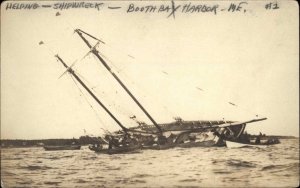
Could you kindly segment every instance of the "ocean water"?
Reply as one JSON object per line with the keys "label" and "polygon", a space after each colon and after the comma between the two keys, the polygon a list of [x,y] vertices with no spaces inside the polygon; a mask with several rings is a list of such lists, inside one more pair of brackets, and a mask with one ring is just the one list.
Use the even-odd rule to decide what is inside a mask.
{"label": "ocean water", "polygon": [[1,180],[5,187],[296,187],[299,183],[299,139],[283,139],[280,144],[263,148],[237,148],[233,149],[227,148],[177,148],[166,150],[145,150],[137,154],[124,154],[112,155],[98,154],[91,151],[86,147],[76,151],[46,151],[42,148],[19,148],[1,149]]}

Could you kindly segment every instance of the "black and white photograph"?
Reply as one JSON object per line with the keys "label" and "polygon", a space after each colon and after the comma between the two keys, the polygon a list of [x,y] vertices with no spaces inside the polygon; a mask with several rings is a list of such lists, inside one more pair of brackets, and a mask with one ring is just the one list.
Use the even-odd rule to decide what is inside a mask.
{"label": "black and white photograph", "polygon": [[49,1],[10,1],[1,2],[1,187],[9,188],[16,187],[58,187],[67,188],[80,187],[163,188],[184,187],[299,187],[299,4],[293,0],[250,0],[246,1],[230,0],[160,0],[124,0],[85,1],[81,0]]}

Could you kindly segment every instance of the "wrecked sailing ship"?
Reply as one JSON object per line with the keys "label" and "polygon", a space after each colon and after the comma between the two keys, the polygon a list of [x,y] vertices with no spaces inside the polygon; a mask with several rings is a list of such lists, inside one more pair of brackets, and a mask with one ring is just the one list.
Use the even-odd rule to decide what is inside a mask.
{"label": "wrecked sailing ship", "polygon": [[[75,31],[88,47],[90,50],[87,55],[91,53],[98,59],[100,63],[104,66],[117,82],[131,98],[154,125],[149,125],[142,123],[135,127],[128,128],[123,125],[98,98],[88,86],[80,79],[72,68],[73,65],[69,67],[62,59],[59,55],[56,55],[57,60],[62,63],[66,69],[65,73],[68,72],[106,112],[118,125],[122,129],[112,134],[108,134],[104,137],[107,142],[106,146],[100,145],[90,146],[90,149],[96,152],[109,154],[122,153],[132,153],[137,152],[141,149],[167,149],[175,147],[201,147],[222,146],[226,145],[226,140],[236,140],[243,135],[246,125],[246,124],[265,120],[268,118],[257,118],[252,120],[240,122],[234,121],[226,121],[222,120],[218,121],[184,121],[180,118],[176,118],[175,122],[164,124],[158,124],[145,108],[142,105],[121,80],[112,70],[111,68],[98,51],[97,47],[100,43],[105,44],[104,42],[80,29],[76,29]],[[86,37],[89,37],[97,41],[96,45],[92,46]]]}

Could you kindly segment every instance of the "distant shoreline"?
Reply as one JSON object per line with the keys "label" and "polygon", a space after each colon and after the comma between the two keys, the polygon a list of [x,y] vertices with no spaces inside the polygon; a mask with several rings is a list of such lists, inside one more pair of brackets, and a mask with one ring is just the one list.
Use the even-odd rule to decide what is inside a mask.
{"label": "distant shoreline", "polygon": [[[23,148],[30,147],[42,147],[45,145],[69,145],[75,142],[76,143],[82,145],[86,145],[99,143],[101,142],[98,138],[94,137],[86,136],[82,136],[78,139],[73,138],[71,139],[66,138],[62,139],[31,139],[33,140],[25,139],[0,139],[1,147],[2,148],[14,148],[19,147]],[[270,139],[274,138],[275,139],[299,139],[299,137],[291,136],[269,135],[267,136],[263,136],[264,139]],[[251,135],[252,139],[259,135]]]}
{"label": "distant shoreline", "polygon": [[69,138],[61,139],[31,139],[33,140],[25,139],[0,139],[1,147],[2,148],[21,147],[42,147],[46,145],[67,145],[76,144],[85,145],[101,143],[101,139],[99,139],[96,137],[85,136],[82,136],[78,139],[74,138],[68,139]]}

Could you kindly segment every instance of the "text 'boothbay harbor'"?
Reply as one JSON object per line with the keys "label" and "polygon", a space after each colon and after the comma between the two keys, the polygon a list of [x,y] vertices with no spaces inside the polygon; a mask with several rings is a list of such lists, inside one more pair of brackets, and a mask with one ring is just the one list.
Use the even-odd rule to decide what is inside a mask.
{"label": "text 'boothbay harbor'", "polygon": [[[99,62],[102,66],[101,68],[106,69],[113,78],[129,96],[132,100],[153,124],[151,125],[138,121],[138,126],[130,128],[122,123],[101,100],[73,68],[74,62],[70,67],[59,54],[55,56],[57,60],[66,70],[64,74],[69,73],[76,84],[80,85],[96,103],[121,129],[113,133],[108,132],[101,137],[98,137],[97,144],[90,145],[89,149],[99,153],[107,154],[130,153],[135,153],[140,152],[145,149],[160,150],[165,150],[176,147],[183,147],[187,148],[194,147],[236,147],[251,146],[260,147],[279,143],[279,139],[269,139],[261,134],[254,137],[246,133],[245,129],[247,124],[267,120],[267,118],[257,116],[253,119],[242,121],[230,121],[220,120],[204,121],[200,120],[190,121],[184,121],[179,117],[175,118],[175,122],[166,123],[162,124],[157,122],[134,95],[126,85],[112,69],[110,64],[107,63],[99,49],[99,45],[105,45],[105,43],[94,36],[80,29],[76,29],[75,32],[88,48],[88,55],[92,54]],[[73,144],[61,146],[44,146],[46,150],[80,149],[80,144],[73,143]],[[96,40],[97,44],[93,46],[90,40]],[[236,104],[229,102],[230,106]],[[41,40],[40,44],[44,44]]]}

